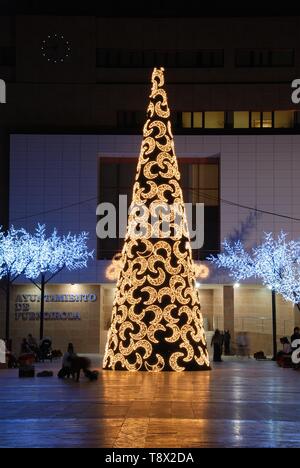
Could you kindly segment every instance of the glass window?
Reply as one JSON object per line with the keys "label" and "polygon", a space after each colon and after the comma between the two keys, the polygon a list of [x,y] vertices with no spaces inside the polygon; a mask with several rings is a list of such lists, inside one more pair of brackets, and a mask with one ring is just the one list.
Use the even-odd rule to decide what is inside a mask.
{"label": "glass window", "polygon": [[130,66],[131,60],[131,51],[129,50],[122,50],[120,53],[120,66],[122,67],[126,67]]}
{"label": "glass window", "polygon": [[251,128],[273,128],[273,117],[272,112],[266,111],[268,112],[251,112]]}
{"label": "glass window", "polygon": [[193,128],[203,128],[203,113],[201,112],[193,112]]}
{"label": "glass window", "polygon": [[234,112],[234,128],[249,128],[249,112],[247,111],[238,111]]}
{"label": "glass window", "polygon": [[167,53],[165,51],[161,50],[157,50],[155,55],[155,59],[156,63],[155,66],[167,66]]}
{"label": "glass window", "polygon": [[255,67],[260,67],[261,65],[262,57],[263,53],[262,51],[254,50],[252,51],[250,51],[250,58],[251,56],[250,62],[250,66]]}
{"label": "glass window", "polygon": [[131,51],[130,58],[130,65],[133,67],[142,67],[143,65],[143,55],[142,51]]}
{"label": "glass window", "polygon": [[271,55],[270,51],[266,50],[258,50],[260,51],[255,51],[254,55],[254,59],[253,66],[262,67],[269,67],[271,64]]}
{"label": "glass window", "polygon": [[132,128],[136,126],[139,121],[138,120],[138,116],[140,115],[138,111],[118,111],[117,116],[117,120],[119,128],[120,127]]}
{"label": "glass window", "polygon": [[190,112],[182,112],[182,127],[185,128],[191,128],[192,126],[192,113]]}
{"label": "glass window", "polygon": [[275,128],[293,128],[294,124],[294,111],[275,111],[274,119],[275,121]]}
{"label": "glass window", "polygon": [[265,128],[271,128],[273,127],[272,116],[272,112],[263,112],[262,117],[262,127]]}
{"label": "glass window", "polygon": [[193,169],[197,174],[197,180],[198,186],[202,189],[218,189],[218,165],[211,164],[203,165],[195,164],[194,166],[193,164]]}
{"label": "glass window", "polygon": [[195,51],[182,50],[178,52],[178,62],[179,66],[184,67],[196,67],[197,65],[197,55],[196,51]]}
{"label": "glass window", "polygon": [[[178,161],[182,177],[182,185],[185,202],[189,201],[194,205],[197,203],[204,203],[204,247],[198,250],[193,250],[193,257],[198,260],[205,259],[209,253],[218,252],[220,247],[220,211],[219,188],[219,159],[214,159],[204,160],[196,158],[187,161],[182,158]],[[193,224],[192,228],[195,232],[196,226],[195,219],[193,219]],[[194,208],[193,213],[195,212]]]}
{"label": "glass window", "polygon": [[144,53],[144,66],[147,67],[154,67],[156,63],[156,54],[154,50],[145,50]]}
{"label": "glass window", "polygon": [[239,67],[247,67],[251,66],[251,52],[247,50],[240,50],[236,51],[236,66]]}
{"label": "glass window", "polygon": [[225,113],[223,112],[205,112],[205,128],[210,128],[215,129],[220,128],[224,128],[225,118]]}
{"label": "glass window", "polygon": [[[205,68],[224,67],[224,49],[201,50],[193,49],[176,50],[160,49],[153,50],[149,49],[139,49],[135,50],[120,48],[122,49],[102,49],[98,48],[96,52],[96,62],[98,67],[150,67],[157,66],[180,67],[203,67]],[[9,61],[15,61],[15,48],[0,48],[0,65]]]}
{"label": "glass window", "polygon": [[251,127],[254,128],[261,128],[261,112],[251,112]]}
{"label": "glass window", "polygon": [[16,49],[13,47],[0,47],[0,65],[3,66],[14,66],[16,61]]}
{"label": "glass window", "polygon": [[224,50],[215,50],[213,54],[212,62],[211,66],[218,67],[223,67],[224,65]]}
{"label": "glass window", "polygon": [[271,62],[272,66],[277,67],[294,66],[294,50],[290,49],[291,50],[287,49],[288,50],[273,50],[271,54]]}
{"label": "glass window", "polygon": [[97,49],[96,54],[96,63],[97,67],[104,67],[108,65],[108,50],[106,49]]}
{"label": "glass window", "polygon": [[267,49],[241,49],[236,51],[236,67],[281,67],[294,66],[294,49],[281,49],[277,50]]}
{"label": "glass window", "polygon": [[198,63],[198,66],[203,67],[223,67],[224,65],[224,50],[220,49],[221,50],[215,49],[217,50],[202,50],[198,51],[198,55],[197,59]]}
{"label": "glass window", "polygon": [[121,60],[120,53],[120,52],[121,51],[112,49],[113,50],[109,50],[107,56],[107,60],[108,66],[113,67],[119,67],[120,65],[120,58]]}
{"label": "glass window", "polygon": [[[178,161],[181,174],[181,184],[185,202],[200,203],[204,203],[204,245],[202,249],[193,249],[193,258],[199,260],[204,259],[211,254],[219,253],[220,249],[220,212],[219,193],[220,189],[219,184],[219,158],[211,158],[207,159],[195,158],[179,158]],[[128,196],[128,207],[131,202],[133,185],[136,171],[137,160],[135,156],[134,158],[99,158],[98,175],[98,197],[99,203],[106,202],[110,202],[115,204],[117,211],[117,220],[119,217],[119,202],[118,197],[120,193]],[[121,251],[124,243],[124,239],[115,238],[111,239],[97,239],[97,259],[112,259],[115,254]],[[196,222],[196,208],[194,205],[193,210],[193,231],[197,229]]]}
{"label": "glass window", "polygon": [[176,67],[177,65],[177,53],[176,51],[168,50],[170,51],[166,51],[165,56],[165,65],[169,67]]}

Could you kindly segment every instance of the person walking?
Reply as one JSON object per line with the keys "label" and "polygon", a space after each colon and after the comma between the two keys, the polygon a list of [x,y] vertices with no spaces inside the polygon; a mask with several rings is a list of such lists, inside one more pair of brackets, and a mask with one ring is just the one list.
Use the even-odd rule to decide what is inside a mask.
{"label": "person walking", "polygon": [[213,361],[216,362],[222,362],[222,349],[223,339],[222,335],[218,329],[216,329],[211,342],[211,347],[212,345],[214,350]]}

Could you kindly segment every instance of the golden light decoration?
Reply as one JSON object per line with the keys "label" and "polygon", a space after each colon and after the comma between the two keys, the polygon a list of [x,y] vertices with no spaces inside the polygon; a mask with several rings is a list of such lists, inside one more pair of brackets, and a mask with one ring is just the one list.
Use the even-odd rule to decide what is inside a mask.
{"label": "golden light decoration", "polygon": [[122,254],[120,253],[119,253],[115,255],[110,265],[107,267],[106,272],[106,278],[112,281],[116,281],[118,278],[123,266],[122,258]]}
{"label": "golden light decoration", "polygon": [[209,276],[210,272],[209,268],[205,265],[201,263],[199,264],[194,263],[195,278],[207,279]]}
{"label": "golden light decoration", "polygon": [[[164,89],[164,70],[155,68],[152,75],[152,89],[139,160],[133,190],[132,205],[133,209],[129,214],[127,231],[122,252],[115,257],[105,273],[110,280],[117,280],[117,285],[112,314],[112,320],[105,352],[103,367],[108,370],[146,371],[152,372],[209,370],[209,362],[199,298],[195,286],[195,272],[205,274],[205,265],[195,266],[193,262],[182,191],[180,185],[180,174],[175,153],[166,91]],[[166,236],[160,236],[160,225],[168,218],[163,209],[164,204],[175,210],[169,215],[170,229]],[[151,223],[154,215],[158,211],[158,217],[154,229]],[[136,227],[142,228],[143,236],[135,236]],[[139,214],[138,206],[144,208]]]}

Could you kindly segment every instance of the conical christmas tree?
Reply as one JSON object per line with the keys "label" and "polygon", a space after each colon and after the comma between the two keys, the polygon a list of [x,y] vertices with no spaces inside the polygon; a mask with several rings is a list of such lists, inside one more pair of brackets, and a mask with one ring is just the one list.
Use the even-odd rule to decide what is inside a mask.
{"label": "conical christmas tree", "polygon": [[152,77],[152,90],[141,150],[133,192],[133,197],[126,236],[121,258],[122,268],[119,275],[104,360],[103,369],[137,371],[189,371],[209,369],[209,361],[198,294],[195,287],[194,269],[182,192],[179,182],[180,178],[171,128],[170,117],[166,93],[164,89],[164,69],[154,69]]}

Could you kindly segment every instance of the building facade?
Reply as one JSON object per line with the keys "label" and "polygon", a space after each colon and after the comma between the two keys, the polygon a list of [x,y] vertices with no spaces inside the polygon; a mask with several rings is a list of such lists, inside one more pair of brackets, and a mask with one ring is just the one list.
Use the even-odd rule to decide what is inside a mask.
{"label": "building facade", "polygon": [[[300,109],[292,100],[292,83],[300,74],[300,18],[165,18],[125,18],[30,16],[0,17],[0,78],[6,81],[7,103],[0,106],[1,142],[1,216],[3,225],[13,224],[33,230],[39,221],[64,233],[84,230],[90,233],[89,245],[96,253],[87,270],[71,273],[63,271],[48,288],[46,333],[53,337],[55,347],[64,347],[68,341],[75,341],[82,352],[103,353],[112,307],[114,284],[107,274],[113,255],[121,249],[122,241],[98,240],[96,234],[96,209],[99,202],[118,203],[118,195],[131,193],[133,173],[137,160],[148,98],[151,71],[153,66],[164,66],[177,155],[180,163],[185,201],[205,203],[205,246],[195,252],[195,259],[204,263],[208,254],[220,252],[223,238],[242,239],[249,248],[260,240],[264,232],[286,230],[292,239],[300,236],[299,178],[300,174]],[[209,276],[201,281],[199,291],[207,330],[230,329],[232,336],[244,330],[251,334],[251,350],[271,353],[271,292],[257,284],[249,282],[235,289],[230,277],[214,270],[209,266]],[[32,286],[21,280],[13,288],[11,308],[13,341],[16,348],[22,335],[38,330],[38,300]],[[294,325],[300,323],[300,311],[278,297],[278,336],[290,335]],[[5,325],[2,313],[0,327]]]}

